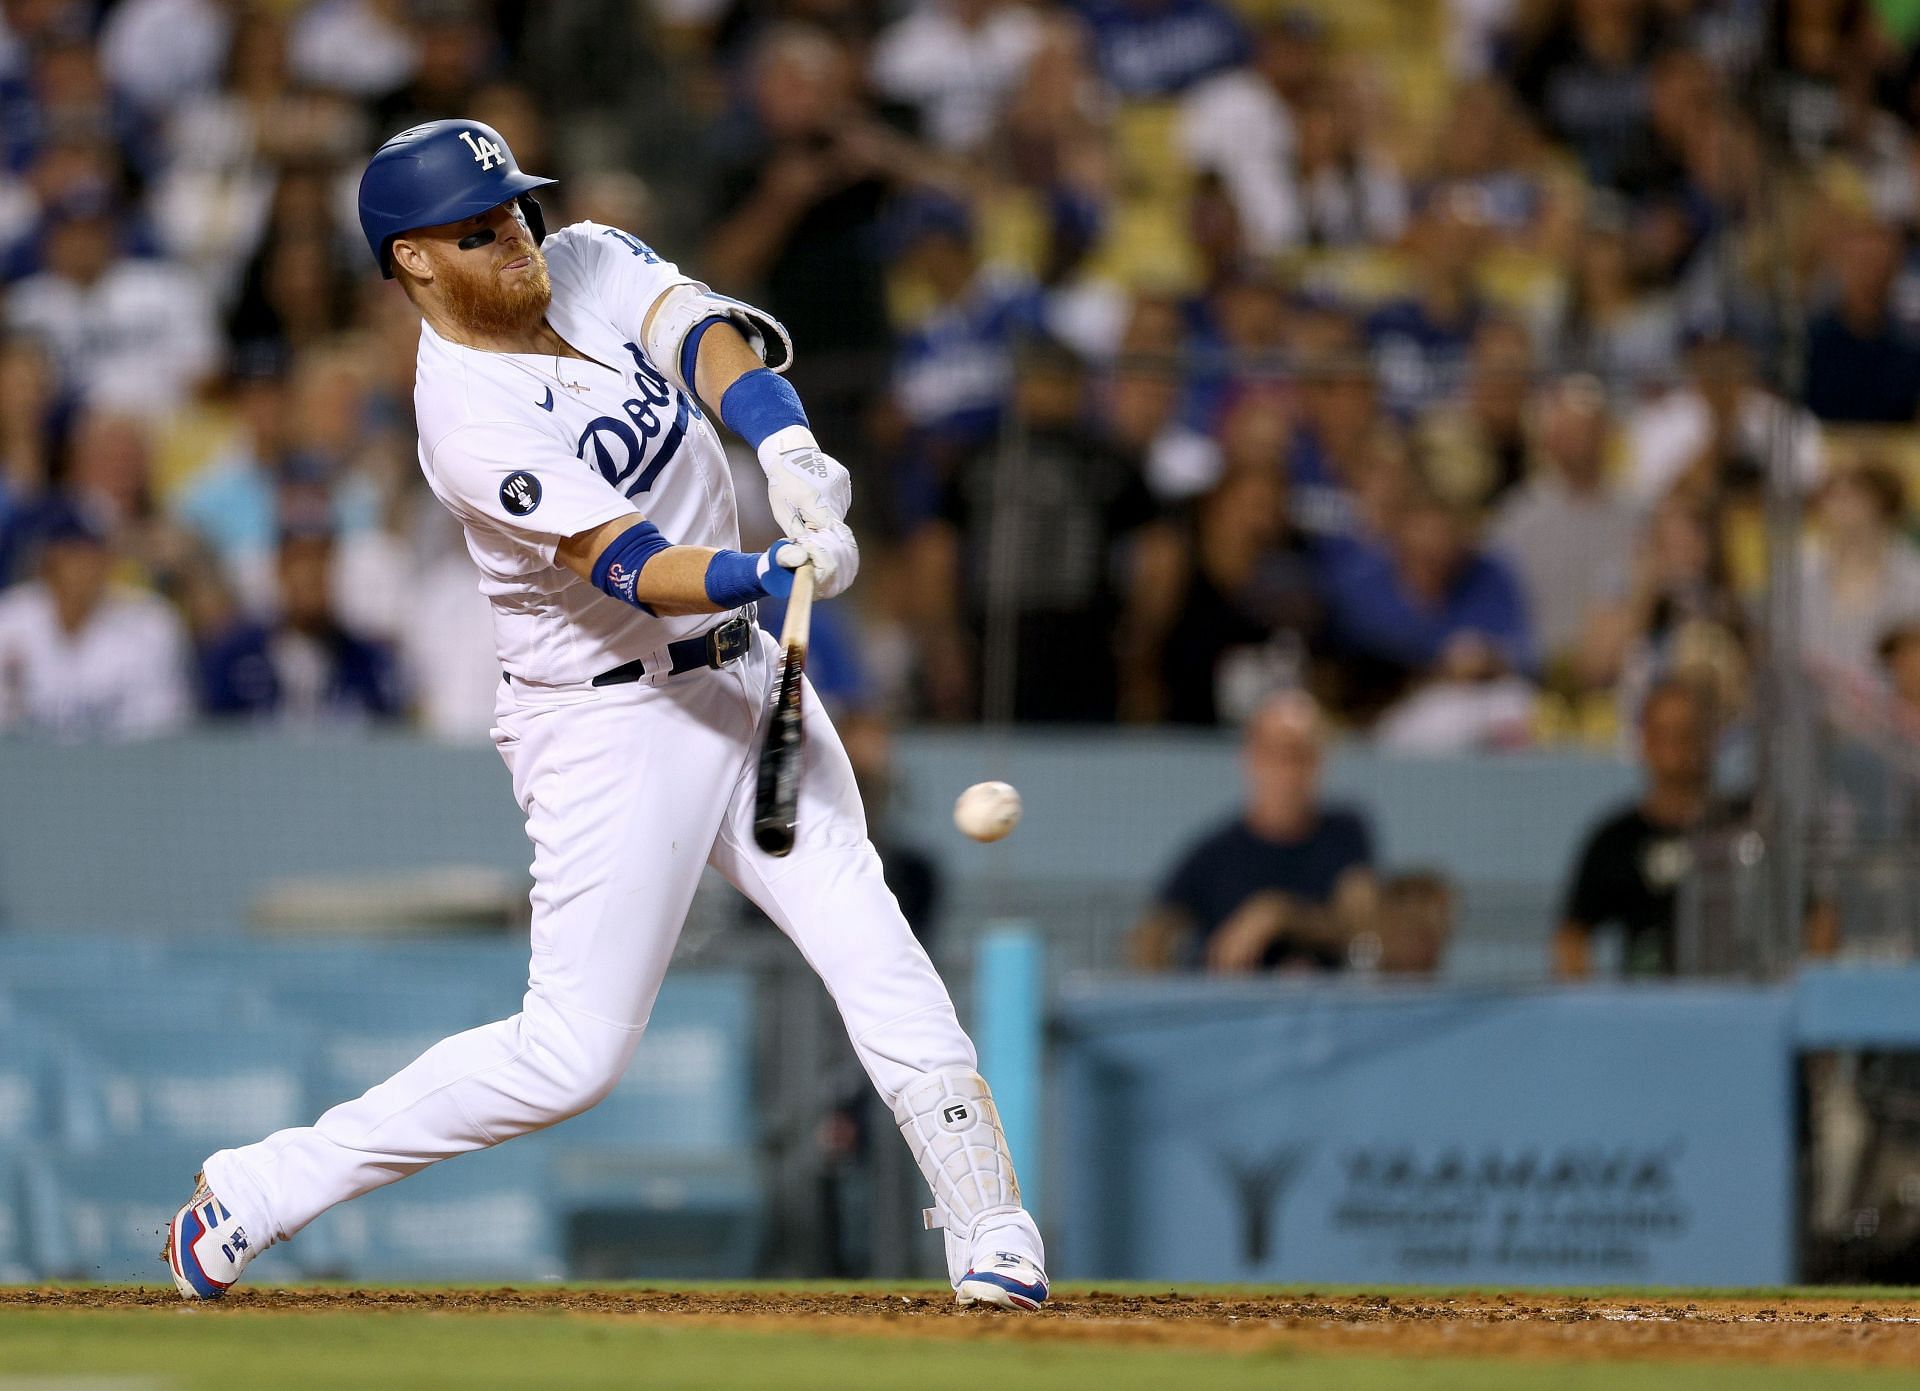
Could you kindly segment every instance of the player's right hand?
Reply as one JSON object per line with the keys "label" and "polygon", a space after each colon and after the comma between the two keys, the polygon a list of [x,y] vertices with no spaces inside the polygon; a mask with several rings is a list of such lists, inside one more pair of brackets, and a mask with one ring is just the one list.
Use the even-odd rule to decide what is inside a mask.
{"label": "player's right hand", "polygon": [[859,548],[851,529],[843,523],[835,523],[825,528],[802,527],[791,545],[777,546],[773,553],[776,563],[794,570],[802,564],[812,562],[815,570],[815,591],[818,598],[830,598],[848,588],[859,571]]}

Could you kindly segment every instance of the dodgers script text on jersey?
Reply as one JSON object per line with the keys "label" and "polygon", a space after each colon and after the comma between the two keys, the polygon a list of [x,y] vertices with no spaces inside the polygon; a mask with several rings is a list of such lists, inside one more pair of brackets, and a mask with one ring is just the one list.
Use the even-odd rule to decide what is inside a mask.
{"label": "dodgers script text on jersey", "polygon": [[554,289],[547,319],[586,358],[483,352],[450,342],[423,323],[414,388],[421,464],[433,493],[461,520],[492,611],[502,667],[516,678],[547,685],[581,681],[713,625],[710,614],[663,619],[642,613],[579,581],[554,563],[558,542],[634,511],[643,514],[677,543],[731,549],[740,546],[732,482],[719,436],[699,408],[650,362],[639,345],[646,311],[665,289],[689,279],[628,233],[583,222],[549,234],[542,244]]}

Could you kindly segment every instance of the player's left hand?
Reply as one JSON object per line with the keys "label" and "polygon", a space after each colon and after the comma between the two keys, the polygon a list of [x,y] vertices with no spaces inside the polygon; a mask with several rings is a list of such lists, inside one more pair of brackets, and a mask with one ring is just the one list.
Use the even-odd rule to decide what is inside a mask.
{"label": "player's left hand", "polygon": [[803,529],[821,530],[844,523],[851,503],[851,481],[847,470],[819,447],[802,427],[789,427],[770,436],[760,445],[759,458],[768,479],[768,495],[774,518],[791,539],[804,542]]}
{"label": "player's left hand", "polygon": [[851,529],[843,523],[835,523],[828,527],[816,529],[804,526],[792,545],[777,545],[772,553],[776,564],[793,569],[804,563],[812,562],[815,573],[815,594],[821,598],[830,598],[848,588],[857,574],[859,565],[859,548]]}

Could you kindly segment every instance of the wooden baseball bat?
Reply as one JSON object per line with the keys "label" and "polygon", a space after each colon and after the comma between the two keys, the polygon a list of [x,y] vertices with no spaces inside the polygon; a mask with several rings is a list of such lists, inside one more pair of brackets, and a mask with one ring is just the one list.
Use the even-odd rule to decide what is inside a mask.
{"label": "wooden baseball bat", "polygon": [[790,853],[795,842],[798,796],[804,748],[802,712],[802,691],[815,580],[814,567],[809,562],[796,569],[780,637],[781,655],[770,695],[771,713],[758,760],[754,828],[755,843],[765,853],[779,858]]}

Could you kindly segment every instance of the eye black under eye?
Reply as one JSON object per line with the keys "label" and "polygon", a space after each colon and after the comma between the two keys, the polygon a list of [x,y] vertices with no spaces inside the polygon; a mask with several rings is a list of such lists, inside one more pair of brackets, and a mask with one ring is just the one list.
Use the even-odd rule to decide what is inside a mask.
{"label": "eye black under eye", "polygon": [[458,248],[463,251],[475,249],[485,246],[496,240],[496,232],[490,228],[485,228],[470,234],[460,239],[457,244]]}

